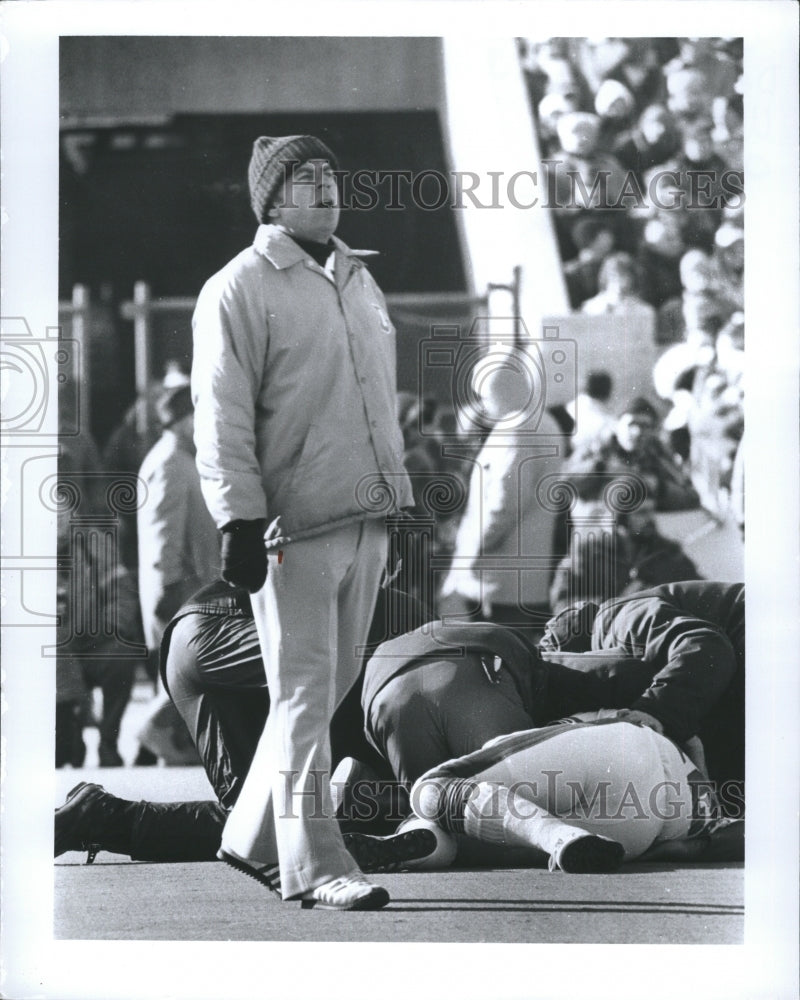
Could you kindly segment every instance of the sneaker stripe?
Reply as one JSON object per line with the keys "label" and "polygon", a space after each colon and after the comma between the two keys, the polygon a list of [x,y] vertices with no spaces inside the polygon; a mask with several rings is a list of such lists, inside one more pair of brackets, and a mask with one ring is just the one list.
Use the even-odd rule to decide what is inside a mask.
{"label": "sneaker stripe", "polygon": [[236,870],[259,882],[281,898],[281,888],[279,866],[276,862],[260,867],[253,866],[220,848],[218,858]]}

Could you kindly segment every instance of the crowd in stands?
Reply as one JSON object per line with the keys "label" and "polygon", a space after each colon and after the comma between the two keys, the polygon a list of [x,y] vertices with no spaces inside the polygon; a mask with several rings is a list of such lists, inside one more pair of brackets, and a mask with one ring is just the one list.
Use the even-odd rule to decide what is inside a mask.
{"label": "crowd in stands", "polygon": [[662,436],[689,475],[705,507],[723,515],[732,504],[733,468],[743,431],[744,353],[744,233],[742,41],[735,38],[553,39],[543,43],[520,39],[519,47],[553,204],[553,214],[571,308],[587,315],[607,314],[651,328],[654,342],[664,349],[652,375],[657,398],[652,400]]}

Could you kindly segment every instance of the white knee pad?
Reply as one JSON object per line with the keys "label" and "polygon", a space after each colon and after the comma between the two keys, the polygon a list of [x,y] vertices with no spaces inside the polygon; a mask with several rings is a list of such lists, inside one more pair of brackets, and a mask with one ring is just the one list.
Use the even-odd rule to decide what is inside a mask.
{"label": "white knee pad", "polygon": [[410,795],[411,806],[417,816],[433,823],[442,815],[444,795],[449,779],[433,777],[428,778],[423,776],[414,783]]}

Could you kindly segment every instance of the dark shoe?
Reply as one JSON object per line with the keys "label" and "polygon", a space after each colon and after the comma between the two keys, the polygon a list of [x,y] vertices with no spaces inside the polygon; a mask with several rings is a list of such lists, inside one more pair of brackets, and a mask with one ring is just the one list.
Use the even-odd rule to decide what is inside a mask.
{"label": "dark shoe", "polygon": [[113,799],[100,785],[81,782],[70,791],[63,805],[55,810],[54,825],[54,858],[68,851],[88,850],[87,864],[92,864],[100,847],[97,841],[99,832],[108,812],[108,801]]}
{"label": "dark shoe", "polygon": [[382,887],[373,885],[359,873],[334,879],[303,894],[300,898],[302,910],[317,907],[323,909],[334,909],[347,911],[364,910],[377,910],[387,905],[390,900],[389,893]]}
{"label": "dark shoe", "polygon": [[708,833],[708,844],[697,859],[702,862],[743,862],[745,858],[745,819],[724,818],[717,821]]}
{"label": "dark shoe", "polygon": [[550,871],[560,870],[569,873],[609,873],[617,871],[622,865],[624,858],[624,847],[617,842],[598,835],[586,834],[564,842],[559,841],[551,855],[549,863]]}
{"label": "dark shoe", "polygon": [[279,866],[277,862],[264,865],[244,859],[226,849],[220,848],[217,854],[218,859],[240,872],[254,879],[281,898]]}
{"label": "dark shoe", "polygon": [[343,836],[345,845],[361,870],[370,873],[399,871],[409,862],[421,860],[433,854],[437,846],[437,838],[430,829],[417,828],[385,837],[381,837],[359,833],[348,833]]}
{"label": "dark shoe", "polygon": [[354,758],[344,758],[337,766],[331,776],[331,794],[335,816],[343,833],[367,833],[375,835],[388,835],[396,829],[398,822],[410,812],[407,789],[396,781],[383,779],[367,764]]}

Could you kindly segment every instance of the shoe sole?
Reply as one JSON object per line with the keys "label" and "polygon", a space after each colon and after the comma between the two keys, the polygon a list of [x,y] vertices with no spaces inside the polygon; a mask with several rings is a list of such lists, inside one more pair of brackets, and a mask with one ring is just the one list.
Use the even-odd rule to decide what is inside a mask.
{"label": "shoe sole", "polygon": [[232,855],[220,848],[217,854],[218,859],[224,862],[235,870],[252,878],[268,889],[281,899],[279,870],[277,864],[264,866],[259,869]]}
{"label": "shoe sole", "polygon": [[351,911],[371,911],[380,909],[386,906],[390,901],[389,893],[381,887],[375,886],[368,894],[347,904],[328,903],[311,899],[301,901],[301,909],[307,910],[313,908],[330,910]]}
{"label": "shoe sole", "polygon": [[588,874],[611,873],[617,871],[623,863],[625,854],[624,847],[617,842],[593,836],[579,838],[564,846],[557,862],[561,870],[570,874]]}
{"label": "shoe sole", "polygon": [[437,846],[437,840],[435,835],[430,829],[419,828],[386,837],[378,837],[356,833],[344,834],[343,839],[346,847],[363,872],[367,873],[394,872],[401,870],[407,862],[424,859],[434,853]]}

